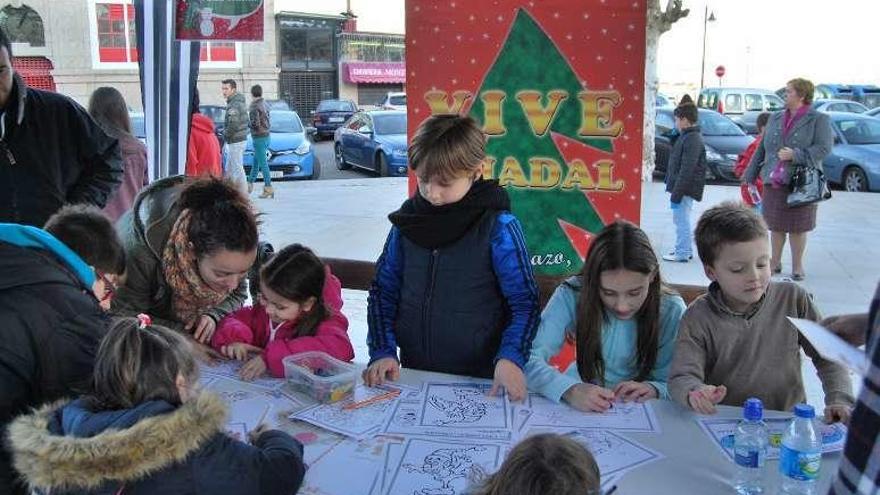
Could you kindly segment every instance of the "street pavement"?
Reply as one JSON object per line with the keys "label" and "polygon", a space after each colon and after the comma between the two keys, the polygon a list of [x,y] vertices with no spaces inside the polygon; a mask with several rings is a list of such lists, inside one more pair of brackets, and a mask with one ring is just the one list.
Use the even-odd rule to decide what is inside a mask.
{"label": "street pavement", "polygon": [[[321,256],[374,261],[380,254],[390,225],[386,215],[397,208],[407,195],[407,180],[403,178],[378,178],[368,173],[346,171],[357,179],[276,182],[276,199],[256,199],[256,205],[263,214],[262,234],[278,248],[294,242],[309,246]],[[807,279],[801,284],[812,293],[822,314],[829,315],[866,311],[880,276],[880,194],[835,192],[833,198],[819,206],[818,228],[810,234],[805,262]],[[661,182],[642,183],[641,225],[651,239],[658,256],[671,248],[674,242],[674,231],[666,193]],[[367,361],[366,338],[366,293],[347,290],[345,312],[351,321],[350,334],[356,350],[356,362]],[[699,262],[695,260],[688,263],[661,263],[663,279],[671,283],[707,285],[708,281]],[[693,222],[708,208],[722,201],[739,199],[739,187],[712,185],[706,187],[703,201],[695,204]],[[804,361],[805,382],[810,403],[821,406],[822,391],[810,362]],[[329,142],[321,142],[319,148],[330,150],[330,160],[322,160],[324,171],[336,171]],[[789,253],[785,250],[783,275],[776,278],[783,279],[791,270]]]}

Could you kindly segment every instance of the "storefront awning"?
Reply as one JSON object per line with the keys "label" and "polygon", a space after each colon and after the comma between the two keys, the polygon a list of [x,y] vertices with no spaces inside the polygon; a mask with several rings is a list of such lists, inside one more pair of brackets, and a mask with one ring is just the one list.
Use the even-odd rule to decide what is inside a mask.
{"label": "storefront awning", "polygon": [[354,83],[405,83],[406,74],[404,62],[344,62],[344,78],[347,82]]}

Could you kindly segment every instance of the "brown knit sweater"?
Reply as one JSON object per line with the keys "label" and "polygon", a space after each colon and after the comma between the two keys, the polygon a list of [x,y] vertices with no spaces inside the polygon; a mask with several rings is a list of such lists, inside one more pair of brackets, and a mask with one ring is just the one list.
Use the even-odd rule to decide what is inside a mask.
{"label": "brown knit sweater", "polygon": [[800,348],[812,359],[824,388],[826,404],[853,404],[852,386],[848,371],[843,367],[820,357],[816,351],[785,317],[789,316],[817,321],[821,319],[809,293],[792,282],[772,282],[762,300],[747,314],[738,314],[729,309],[723,300],[717,282],[711,285],[707,294],[695,300],[685,313],[681,322],[668,382],[671,398],[687,407],[689,392],[704,384],[725,385],[729,391],[721,404],[741,406],[748,397],[760,397],[766,409],[788,411],[796,404],[805,401],[801,369]]}

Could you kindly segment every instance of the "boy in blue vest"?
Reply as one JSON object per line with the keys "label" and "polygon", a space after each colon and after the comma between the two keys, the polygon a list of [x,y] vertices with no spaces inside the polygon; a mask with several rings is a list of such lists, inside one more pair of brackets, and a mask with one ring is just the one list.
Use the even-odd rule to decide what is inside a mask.
{"label": "boy in blue vest", "polygon": [[510,210],[510,199],[496,180],[481,180],[481,163],[485,156],[485,136],[472,118],[455,115],[437,115],[426,120],[415,133],[409,148],[410,165],[418,180],[418,192],[389,217],[392,227],[376,267],[376,274],[369,293],[368,310],[370,364],[363,376],[368,386],[398,379],[400,367],[488,378],[493,377],[493,395],[503,387],[513,401],[523,399],[527,393],[523,371],[539,321],[538,289],[534,279],[521,226]]}

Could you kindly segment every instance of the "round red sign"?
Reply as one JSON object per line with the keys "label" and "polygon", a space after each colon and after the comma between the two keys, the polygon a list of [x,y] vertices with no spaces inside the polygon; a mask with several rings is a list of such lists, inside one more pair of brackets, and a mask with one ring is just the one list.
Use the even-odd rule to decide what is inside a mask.
{"label": "round red sign", "polygon": [[722,65],[718,65],[720,66],[716,67],[715,72],[716,76],[720,78],[724,76],[726,71],[725,67]]}

